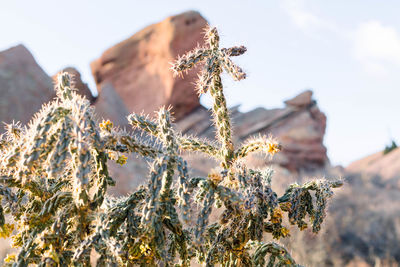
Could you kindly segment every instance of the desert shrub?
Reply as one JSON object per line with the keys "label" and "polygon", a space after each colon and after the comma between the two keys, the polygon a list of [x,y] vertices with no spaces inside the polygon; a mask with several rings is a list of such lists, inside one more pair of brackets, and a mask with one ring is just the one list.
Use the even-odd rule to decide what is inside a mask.
{"label": "desert shrub", "polygon": [[397,148],[398,147],[395,141],[393,140],[392,140],[390,145],[385,146],[385,150],[384,148],[383,153],[385,155],[391,152]]}
{"label": "desert shrub", "polygon": [[[223,69],[236,80],[245,79],[245,74],[229,57],[242,55],[247,50],[243,46],[226,49],[219,49],[219,37],[216,28],[209,28],[206,34],[206,46],[198,48],[179,58],[173,65],[172,70],[177,74],[187,71],[200,62],[204,65],[197,84],[199,94],[210,93],[214,101],[212,109],[216,130],[216,142],[211,142],[183,135],[175,131],[169,109],[160,108],[156,120],[137,114],[128,115],[128,120],[134,129],[152,137],[155,143],[143,143],[131,131],[119,130],[109,121],[97,122],[89,102],[73,90],[68,73],[59,74],[56,88],[57,98],[44,106],[28,125],[23,127],[17,123],[7,124],[7,132],[1,138],[0,192],[2,199],[0,210],[0,234],[4,237],[12,236],[13,246],[18,248],[17,253],[6,258],[6,265],[19,266],[37,265],[42,266],[90,266],[92,250],[98,253],[97,266],[188,266],[196,260],[204,265],[248,266],[298,266],[283,246],[274,241],[289,235],[289,229],[283,225],[283,217],[286,213],[290,223],[298,226],[302,230],[311,225],[312,231],[318,233],[326,213],[327,200],[334,194],[331,189],[342,185],[341,181],[320,180],[290,186],[280,198],[271,188],[272,170],[252,170],[243,164],[243,159],[252,152],[261,152],[272,155],[279,151],[280,145],[271,138],[261,137],[252,138],[237,148],[233,144],[229,113],[226,105],[221,79]],[[116,198],[107,195],[107,188],[116,184],[108,173],[107,162],[111,160],[121,164],[126,163],[128,153],[134,153],[148,159],[151,165],[149,177],[146,185],[139,188],[126,197]],[[206,177],[189,177],[187,163],[181,156],[181,151],[192,151],[206,154],[220,162],[220,169],[213,171]],[[218,221],[209,222],[209,215],[215,207],[222,211]],[[5,222],[5,214],[9,214],[9,222]]]}

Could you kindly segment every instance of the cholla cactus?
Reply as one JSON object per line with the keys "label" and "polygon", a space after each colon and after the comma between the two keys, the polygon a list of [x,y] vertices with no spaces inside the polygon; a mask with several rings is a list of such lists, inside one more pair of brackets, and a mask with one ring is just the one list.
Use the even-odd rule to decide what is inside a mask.
{"label": "cholla cactus", "polygon": [[[196,260],[205,266],[296,266],[295,262],[286,249],[274,241],[289,235],[289,231],[282,221],[286,212],[290,223],[296,225],[302,230],[307,227],[307,216],[314,232],[318,232],[326,213],[327,200],[332,196],[332,188],[341,186],[342,182],[321,180],[300,185],[291,185],[283,196],[278,197],[271,187],[272,170],[252,170],[243,165],[242,160],[250,153],[258,151],[272,155],[280,150],[280,146],[273,138],[259,137],[251,139],[236,149],[233,143],[231,125],[221,82],[221,74],[224,69],[237,81],[246,77],[245,73],[231,61],[230,56],[239,56],[247,50],[243,47],[219,49],[219,36],[216,28],[210,28],[206,34],[207,39],[206,46],[195,50],[179,58],[173,66],[176,75],[186,71],[201,62],[205,63],[197,85],[200,94],[209,92],[215,101],[212,110],[217,130],[216,143],[181,135],[174,130],[169,109],[161,108],[156,121],[142,115],[131,114],[128,119],[133,128],[151,136],[157,145],[140,142],[132,133],[115,129],[110,121],[97,122],[88,101],[75,93],[70,84],[70,77],[66,72],[58,75],[57,99],[44,107],[25,128],[16,122],[6,126],[7,132],[0,139],[0,194],[2,198],[0,209],[0,237],[12,236],[13,246],[18,248],[18,252],[5,258],[6,266],[26,266],[30,265],[49,266],[89,266],[91,261],[90,253],[93,249],[98,253],[97,266],[188,266]],[[107,171],[107,161],[113,160],[122,165],[127,162],[127,153],[135,153],[152,161],[148,183],[126,197],[114,198],[107,195],[107,187],[116,184]],[[206,177],[189,177],[187,163],[181,156],[181,151],[192,151],[204,153],[220,162],[220,169],[211,173]],[[217,221],[210,221],[210,215],[215,207],[222,208],[223,212]],[[6,223],[4,214],[9,214],[10,223]],[[199,209],[194,209],[197,202]]]}

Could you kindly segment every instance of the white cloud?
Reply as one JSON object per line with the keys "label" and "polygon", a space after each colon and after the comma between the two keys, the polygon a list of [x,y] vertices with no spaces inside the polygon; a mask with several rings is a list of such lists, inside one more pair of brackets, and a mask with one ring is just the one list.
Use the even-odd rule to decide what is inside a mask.
{"label": "white cloud", "polygon": [[314,34],[319,32],[328,30],[329,31],[337,32],[337,29],[335,25],[314,14],[307,8],[306,1],[302,0],[282,0],[281,3],[281,8],[288,14],[292,21],[297,27],[303,31],[308,34]]}
{"label": "white cloud", "polygon": [[302,1],[284,0],[286,1],[282,1],[284,10],[286,11],[293,21],[295,25],[302,29],[303,30],[307,30],[314,27],[318,26],[321,23],[319,19],[314,15],[306,11],[304,6],[304,2]]}
{"label": "white cloud", "polygon": [[373,20],[375,21],[370,21],[360,24],[355,33],[354,38],[354,50],[356,58],[362,63],[367,71],[374,74],[381,75],[386,73],[387,67],[388,65],[393,64],[400,66],[400,36],[398,32],[395,28],[389,26],[385,26],[379,21]]}
{"label": "white cloud", "polygon": [[306,34],[320,41],[329,40],[336,38],[342,39],[342,41],[349,42],[353,50],[353,54],[367,72],[377,76],[384,76],[395,67],[400,67],[400,33],[393,27],[385,25],[377,20],[371,20],[360,24],[356,27],[352,29],[341,28],[335,23],[322,16],[316,14],[315,10],[311,9],[314,7],[309,0],[281,0],[281,7],[288,15],[295,26]]}

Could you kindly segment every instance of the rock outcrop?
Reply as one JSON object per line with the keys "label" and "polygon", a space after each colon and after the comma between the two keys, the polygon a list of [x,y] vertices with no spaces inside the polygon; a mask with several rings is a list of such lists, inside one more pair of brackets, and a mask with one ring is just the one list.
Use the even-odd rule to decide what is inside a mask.
{"label": "rock outcrop", "polygon": [[144,112],[151,115],[162,106],[172,105],[175,118],[180,119],[200,105],[199,101],[192,84],[197,77],[196,71],[192,71],[186,75],[184,79],[180,77],[174,77],[169,64],[179,55],[191,50],[203,41],[203,30],[208,22],[197,12],[191,11],[179,15],[170,17],[159,23],[149,26],[125,40],[105,51],[100,58],[91,63],[92,72],[94,76],[100,97],[105,87],[111,87],[120,97],[129,112]]}
{"label": "rock outcrop", "polygon": [[[298,171],[303,170],[310,171],[323,168],[328,161],[326,153],[326,149],[323,143],[326,125],[326,117],[319,109],[312,97],[312,91],[307,91],[291,99],[286,101],[286,107],[281,109],[270,109],[258,108],[246,113],[239,112],[237,107],[230,110],[232,116],[234,137],[237,142],[241,142],[252,136],[263,135],[272,135],[281,143],[283,148],[281,153],[278,153],[271,163],[276,163],[292,171]],[[177,128],[185,134],[191,134],[213,140],[215,131],[212,121],[210,112],[203,107],[199,108],[184,118],[177,122]]]}
{"label": "rock outcrop", "polygon": [[[53,84],[52,80],[36,62],[31,53],[22,45],[19,45],[0,52],[0,122],[10,123],[14,120],[19,121],[24,124],[31,120],[33,114],[40,109],[42,104],[52,99],[55,95],[53,88]],[[0,133],[3,132],[3,127],[0,127]]]}
{"label": "rock outcrop", "polygon": [[[151,115],[162,105],[172,105],[177,119],[176,128],[184,134],[192,135],[214,140],[215,129],[211,117],[210,111],[201,106],[193,85],[197,71],[190,71],[184,78],[178,77],[174,78],[169,68],[169,62],[173,61],[178,55],[194,48],[202,39],[202,32],[207,23],[198,12],[187,12],[180,15],[170,17],[160,23],[152,25],[106,51],[101,58],[92,63],[92,68],[99,91],[99,96],[95,100],[88,87],[81,79],[79,72],[73,68],[62,69],[74,75],[74,83],[79,92],[94,102],[98,119],[110,119],[114,124],[130,129],[125,116],[132,112],[144,112]],[[236,106],[230,110],[234,127],[233,131],[236,143],[240,143],[253,136],[262,135],[272,135],[282,144],[283,150],[272,159],[252,155],[249,160],[261,167],[270,164],[276,164],[293,172],[316,170],[323,168],[328,161],[323,141],[326,123],[326,117],[319,109],[313,99],[311,90],[285,101],[286,107],[279,109],[269,109],[259,108],[243,114]],[[22,45],[0,53],[0,83],[4,95],[11,96],[0,102],[1,120],[9,121],[16,118],[25,124],[44,102],[51,100],[54,94],[52,81],[36,63],[28,51]],[[110,167],[111,175],[118,178],[120,187],[117,191],[124,192],[131,190],[143,181],[147,175],[146,164],[140,160],[135,160],[133,156],[129,164],[122,167],[114,165]],[[193,173],[207,173],[214,163],[207,159],[195,154],[185,156],[193,168]]]}
{"label": "rock outcrop", "polygon": [[[18,45],[1,52],[0,53],[0,93],[2,97],[0,97],[0,122],[4,122],[9,123],[13,121],[19,121],[23,124],[28,123],[34,114],[39,110],[43,103],[49,102],[55,97],[54,84],[55,75],[51,79],[37,63],[32,55],[26,47],[22,45]],[[70,73],[73,77],[74,86],[80,94],[84,95],[93,103],[95,99],[91,93],[86,83],[82,82],[80,74],[76,69],[69,67],[62,70]],[[0,126],[0,133],[4,131]]]}
{"label": "rock outcrop", "polygon": [[298,108],[300,109],[308,106],[313,103],[312,97],[313,93],[311,90],[307,90],[305,91],[293,98],[285,101],[283,102],[288,106],[294,108]]}

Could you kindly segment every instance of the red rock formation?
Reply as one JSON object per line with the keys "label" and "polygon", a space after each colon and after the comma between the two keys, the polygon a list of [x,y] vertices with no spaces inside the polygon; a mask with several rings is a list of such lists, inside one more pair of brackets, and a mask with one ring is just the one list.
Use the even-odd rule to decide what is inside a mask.
{"label": "red rock formation", "polygon": [[197,12],[192,11],[170,17],[159,23],[149,26],[125,40],[105,51],[101,57],[91,63],[92,72],[95,79],[100,96],[104,86],[112,86],[130,112],[139,112],[143,111],[148,114],[152,114],[163,105],[173,105],[174,117],[178,120],[200,105],[192,84],[197,77],[196,71],[192,71],[186,75],[184,80],[180,77],[174,77],[169,64],[179,55],[192,49],[203,42],[203,30],[208,22]]}
{"label": "red rock formation", "polygon": [[[0,52],[0,93],[2,97],[0,99],[0,122],[10,123],[12,121],[20,121],[23,125],[31,120],[33,114],[39,111],[42,104],[50,101],[55,97],[54,82],[43,70],[37,63],[30,52],[23,45],[19,45]],[[86,83],[82,82],[80,74],[76,69],[68,67],[62,70],[68,72],[74,76],[74,85],[80,93],[87,96],[90,101],[95,101]],[[0,132],[4,131],[1,126]],[[56,76],[54,74],[53,80]]]}
{"label": "red rock formation", "polygon": [[307,90],[305,91],[293,98],[285,101],[284,102],[286,105],[295,108],[302,108],[306,107],[312,103],[312,96],[313,92],[311,90]]}
{"label": "red rock formation", "polygon": [[[63,69],[59,72],[68,72],[72,77],[72,86],[76,89],[78,90],[79,94],[86,96],[86,97],[92,104],[95,100],[95,98],[91,92],[86,82],[85,84],[81,79],[81,76],[78,70],[73,67],[67,67]],[[53,80],[55,80],[57,76],[57,74],[53,76]]]}
{"label": "red rock formation", "polygon": [[[36,62],[31,53],[22,45],[19,45],[1,52],[0,53],[0,122],[20,121],[24,124],[31,120],[32,115],[39,110],[42,104],[52,99],[55,95],[53,88],[53,84],[51,79]],[[3,132],[3,127],[1,127],[0,132]]]}
{"label": "red rock formation", "polygon": [[[177,56],[192,48],[202,40],[201,32],[207,22],[196,12],[187,12],[180,15],[170,17],[160,23],[152,25],[106,51],[101,58],[92,63],[92,68],[99,90],[99,98],[94,102],[99,119],[110,119],[116,125],[128,127],[126,117],[131,111],[151,114],[162,105],[173,105],[175,116],[179,119],[175,126],[184,133],[214,140],[215,131],[209,111],[200,105],[193,84],[197,72],[192,71],[184,78],[173,78],[169,65]],[[323,141],[326,123],[326,117],[318,108],[313,100],[311,91],[307,91],[285,102],[286,108],[266,110],[262,107],[246,113],[239,112],[237,107],[230,110],[234,127],[234,137],[238,144],[252,136],[273,134],[283,145],[283,151],[275,156],[272,162],[254,157],[250,159],[258,164],[275,163],[292,171],[313,170],[324,167],[328,161]],[[1,119],[17,119],[26,122],[42,103],[51,99],[54,94],[50,78],[43,72],[26,49],[21,46],[2,53],[0,64],[0,74],[5,71],[11,72],[10,82],[16,89],[11,91],[7,86],[2,86],[0,90],[10,90],[11,94],[7,92],[2,94],[12,97],[0,103]],[[143,163],[132,160],[132,164],[117,171],[114,165],[110,169],[112,174],[116,176],[128,190],[142,181],[147,174],[144,168],[139,168]],[[194,155],[190,159],[195,172],[207,172],[213,163]],[[67,68],[65,70],[75,75],[75,85],[83,95],[91,96],[89,88],[81,81],[79,73],[75,69]],[[17,105],[9,105],[10,99],[19,105],[18,109],[12,110]],[[0,79],[5,85],[7,75],[2,74]],[[29,81],[31,76],[41,78],[34,82]],[[26,94],[26,90],[33,90],[32,94]],[[22,115],[17,116],[20,111],[26,112]],[[136,174],[132,183],[132,173]],[[34,100],[35,106],[29,103]],[[11,111],[6,114],[4,110]]]}
{"label": "red rock formation", "polygon": [[[320,111],[312,97],[312,91],[307,91],[285,102],[288,105],[282,109],[274,109],[268,110],[261,107],[246,113],[241,113],[235,108],[231,109],[232,120],[234,127],[233,132],[237,142],[241,142],[252,136],[263,135],[271,135],[276,138],[281,143],[283,148],[281,153],[278,153],[272,161],[292,171],[307,170],[316,170],[324,167],[328,160],[325,147],[323,141],[326,125],[326,116]],[[196,135],[213,140],[215,131],[212,122],[210,113],[205,108],[201,107],[196,110],[177,123],[177,126],[183,133]]]}

